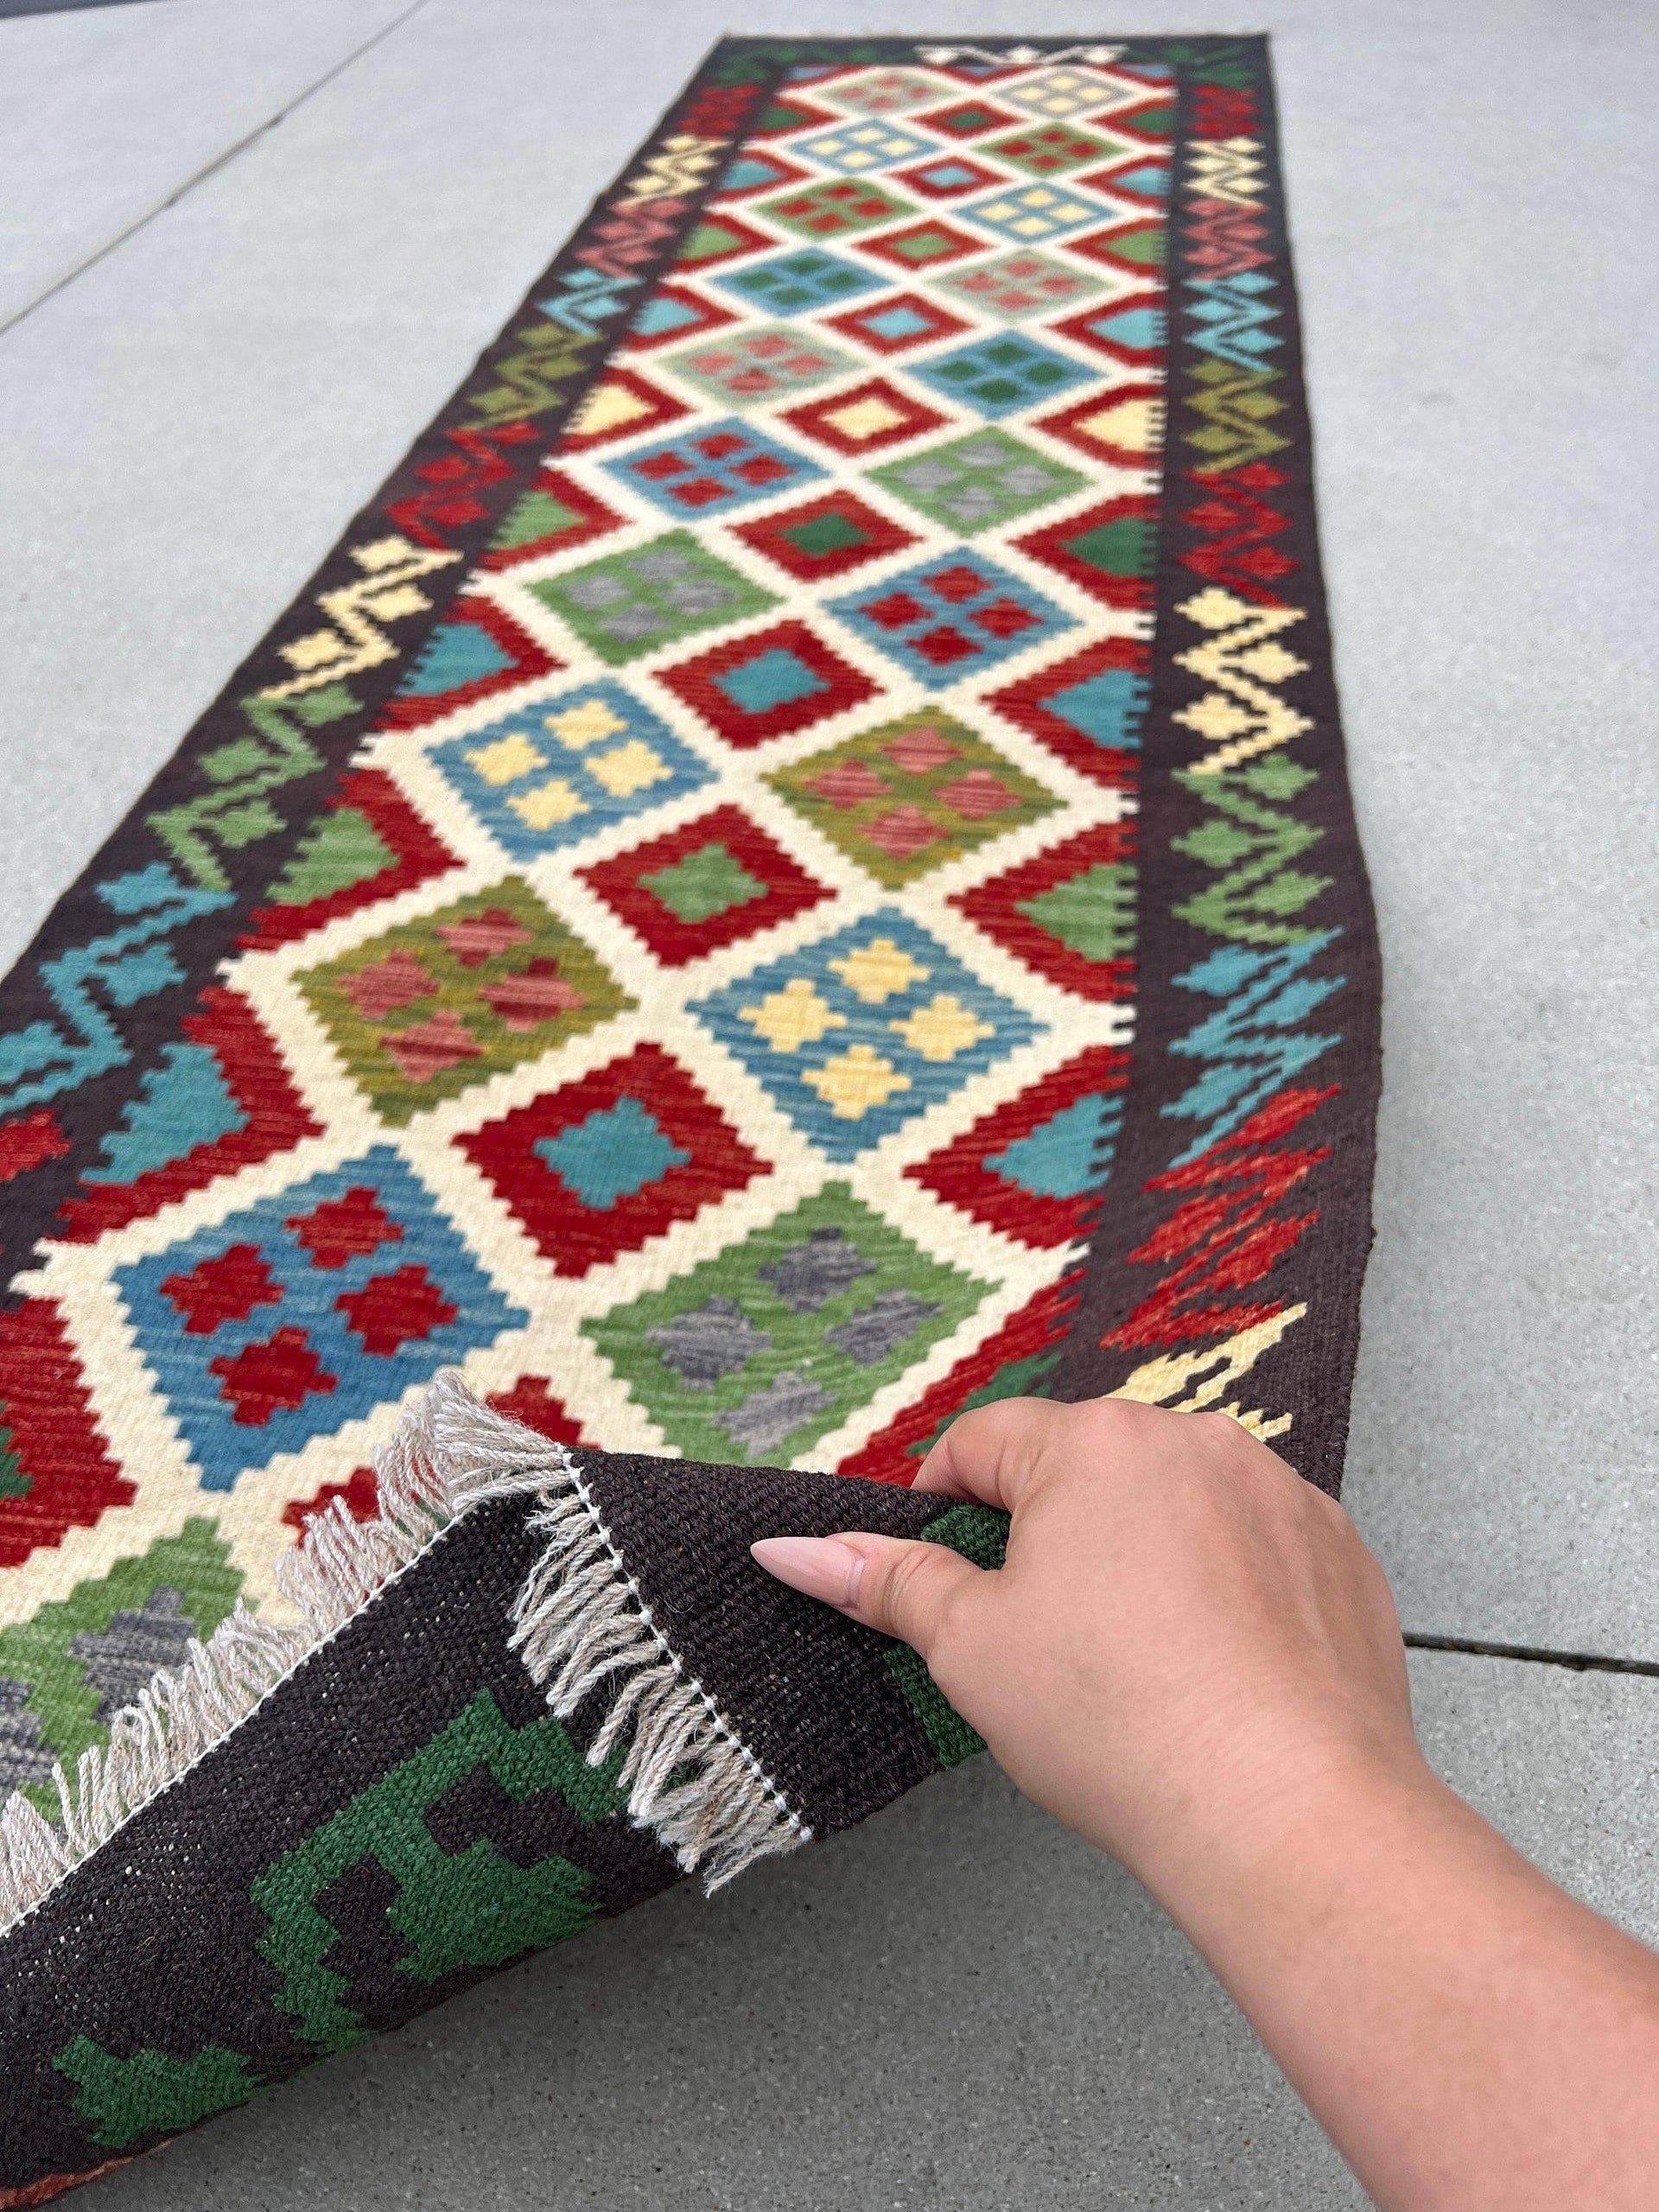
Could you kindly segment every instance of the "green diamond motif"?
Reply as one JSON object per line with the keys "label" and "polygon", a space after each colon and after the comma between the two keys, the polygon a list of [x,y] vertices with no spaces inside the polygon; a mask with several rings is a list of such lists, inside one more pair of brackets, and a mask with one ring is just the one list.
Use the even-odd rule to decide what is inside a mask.
{"label": "green diamond motif", "polygon": [[961,536],[972,537],[990,527],[1013,521],[1084,486],[1089,480],[1080,472],[1054,461],[1000,429],[988,429],[949,444],[869,471],[873,479],[911,506]]}
{"label": "green diamond motif", "polygon": [[1086,961],[1102,963],[1122,957],[1133,951],[1135,938],[1135,869],[1131,866],[1103,862],[1019,905],[1016,910]]}
{"label": "green diamond motif", "polygon": [[713,842],[669,867],[642,877],[639,881],[683,924],[694,925],[766,895],[767,886],[745,868],[723,843]]}
{"label": "green diamond motif", "polygon": [[1052,811],[1061,802],[964,725],[946,715],[920,712],[882,726],[774,772],[766,779],[774,790],[849,857],[888,887],[899,887],[1014,829]]}
{"label": "green diamond motif", "polygon": [[689,635],[747,618],[777,603],[775,595],[762,590],[705,550],[689,531],[666,534],[632,551],[613,554],[529,587],[536,597],[561,617],[592,651],[610,665],[620,665]]}
{"label": "green diamond motif", "polygon": [[1016,131],[985,143],[981,151],[1033,176],[1046,178],[1062,175],[1130,149],[1123,140],[1099,138],[1063,122],[1053,122]]}
{"label": "green diamond motif", "polygon": [[778,1464],[805,1451],[954,1331],[987,1296],[992,1286],[930,1258],[839,1182],[665,1286],[583,1325],[583,1330],[678,1452],[712,1463]]}

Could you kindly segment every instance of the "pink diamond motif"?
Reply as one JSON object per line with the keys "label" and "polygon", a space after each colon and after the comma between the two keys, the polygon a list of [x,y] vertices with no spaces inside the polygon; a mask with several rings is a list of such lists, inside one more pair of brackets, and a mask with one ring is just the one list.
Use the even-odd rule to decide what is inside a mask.
{"label": "pink diamond motif", "polygon": [[910,775],[925,775],[957,756],[960,749],[936,728],[925,726],[908,729],[893,740],[883,748],[887,756],[900,771]]}
{"label": "pink diamond motif", "polygon": [[1019,805],[1020,798],[988,770],[976,769],[962,777],[938,795],[953,811],[969,819],[982,819]]}
{"label": "pink diamond motif", "polygon": [[464,967],[478,967],[495,955],[530,939],[531,932],[512,915],[501,908],[494,908],[442,928],[438,932]]}
{"label": "pink diamond motif", "polygon": [[402,949],[343,978],[341,986],[364,1018],[375,1020],[422,996],[432,994],[438,986],[424,965],[413,953]]}
{"label": "pink diamond motif", "polygon": [[840,809],[850,809],[864,801],[886,796],[887,787],[880,777],[863,762],[843,762],[824,772],[807,786],[817,797]]}
{"label": "pink diamond motif", "polygon": [[907,858],[939,839],[943,832],[915,806],[903,806],[861,826],[863,838],[895,858]]}
{"label": "pink diamond motif", "polygon": [[446,1010],[428,1021],[387,1035],[383,1040],[385,1049],[407,1079],[422,1083],[470,1058],[482,1057],[483,1048],[453,1012]]}
{"label": "pink diamond motif", "polygon": [[524,1033],[564,1012],[575,1010],[585,1003],[583,995],[559,976],[555,964],[547,960],[537,960],[525,973],[510,976],[481,994],[512,1032]]}

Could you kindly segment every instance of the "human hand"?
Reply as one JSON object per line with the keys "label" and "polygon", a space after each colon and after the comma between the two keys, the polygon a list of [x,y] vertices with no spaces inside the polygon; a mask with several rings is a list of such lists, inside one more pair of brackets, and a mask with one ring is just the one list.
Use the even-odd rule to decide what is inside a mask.
{"label": "human hand", "polygon": [[753,1547],[768,1572],[918,1649],[940,1688],[1026,1793],[1131,1867],[1179,1916],[1184,1874],[1212,1864],[1218,1827],[1236,1844],[1245,1827],[1269,1831],[1301,1814],[1323,1783],[1366,1769],[1414,1777],[1424,1773],[1412,1732],[1403,1649],[1387,1581],[1344,1513],[1227,1415],[1179,1414],[1116,1399],[1076,1405],[1010,1399],[964,1415],[928,1454],[916,1488],[1001,1507],[1013,1516],[1005,1567],[990,1573],[940,1546],[854,1532],[832,1539],[773,1538]]}

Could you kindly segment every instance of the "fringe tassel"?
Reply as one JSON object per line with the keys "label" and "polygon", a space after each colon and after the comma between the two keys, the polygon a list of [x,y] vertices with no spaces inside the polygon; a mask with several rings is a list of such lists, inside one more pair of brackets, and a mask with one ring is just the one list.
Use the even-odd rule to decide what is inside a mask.
{"label": "fringe tassel", "polygon": [[239,1604],[205,1644],[193,1640],[182,1665],[161,1671],[111,1724],[107,1744],[83,1752],[72,1774],[54,1769],[61,1819],[51,1822],[20,1792],[0,1812],[0,1935],[24,1916],[121,1826],[246,1719],[270,1691],[416,1560],[455,1516],[487,1497],[528,1495],[548,1545],[516,1603],[512,1643],[558,1716],[567,1719],[601,1682],[611,1683],[611,1705],[587,1758],[599,1765],[626,1733],[631,1745],[620,1774],[632,1819],[652,1831],[687,1872],[703,1866],[711,1891],[763,1854],[795,1847],[811,1834],[658,1631],[568,1450],[486,1408],[452,1370],[441,1374],[376,1460],[379,1516],[359,1523],[339,1499],[308,1522],[301,1542],[277,1564],[276,1582],[302,1617],[292,1626],[261,1622]]}

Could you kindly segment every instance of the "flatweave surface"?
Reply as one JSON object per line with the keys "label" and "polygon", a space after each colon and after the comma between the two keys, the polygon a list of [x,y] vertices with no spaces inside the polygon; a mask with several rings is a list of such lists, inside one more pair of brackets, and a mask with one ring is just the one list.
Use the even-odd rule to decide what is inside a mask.
{"label": "flatweave surface", "polygon": [[[749,1536],[856,1517],[830,1475],[866,1478],[856,1516],[986,1553],[995,1535],[905,1492],[929,1443],[959,1411],[1006,1395],[1122,1395],[1234,1414],[1326,1489],[1338,1485],[1369,1221],[1379,984],[1370,905],[1341,764],[1266,41],[1220,37],[981,47],[901,39],[726,41],[0,988],[0,1229],[10,1289],[0,1321],[0,1780],[35,1821],[153,1676],[241,1619],[290,1620],[277,1575],[296,1544],[384,1547],[324,1642],[194,1741],[205,1758],[124,1791],[0,1943],[0,1985],[21,1992],[0,2123],[0,2205],[30,2202],[727,1853],[720,1870],[855,1820],[975,1745],[906,1656],[754,1581]],[[507,1630],[550,1523],[447,1463],[418,1545],[388,1536],[372,1461],[443,1369],[509,1421],[453,1430],[569,1485],[765,1789],[730,1786],[727,1844],[683,1827],[708,1746],[651,1777],[593,1684],[560,1706]]]}

